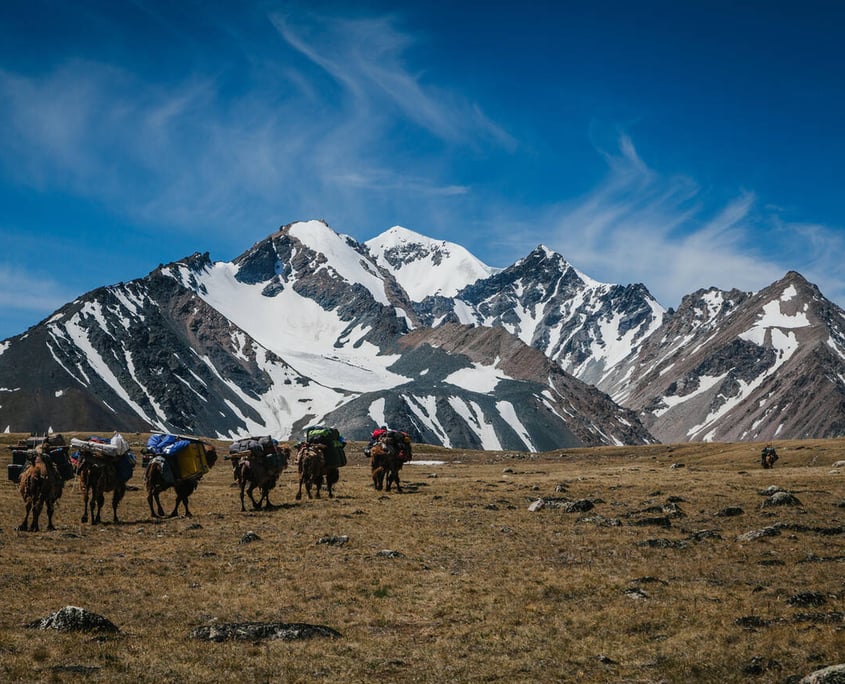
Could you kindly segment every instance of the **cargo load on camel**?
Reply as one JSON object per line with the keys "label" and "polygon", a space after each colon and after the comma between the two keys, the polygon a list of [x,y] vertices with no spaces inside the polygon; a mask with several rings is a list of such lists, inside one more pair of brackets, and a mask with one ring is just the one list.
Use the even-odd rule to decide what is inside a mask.
{"label": "cargo load on camel", "polygon": [[278,446],[278,442],[270,436],[263,436],[259,437],[247,437],[234,441],[230,446],[228,459],[236,460],[245,458],[264,461],[272,468],[283,469],[287,464],[287,459],[283,452]]}
{"label": "cargo load on camel", "polygon": [[210,470],[206,457],[206,450],[203,442],[197,439],[185,436],[161,433],[153,433],[147,441],[146,451],[151,456],[150,460],[156,460],[162,464],[162,474],[165,479],[176,480],[200,478]]}
{"label": "cargo load on camel", "polygon": [[87,440],[73,438],[69,441],[74,450],[70,457],[77,469],[86,461],[102,466],[113,466],[117,479],[124,484],[132,477],[137,460],[128,443],[121,434],[115,433],[111,439],[107,439],[91,435]]}
{"label": "cargo load on camel", "polygon": [[312,444],[321,444],[325,447],[324,452],[325,463],[327,467],[338,468],[347,465],[347,458],[345,452],[345,440],[336,427],[331,427],[319,425],[306,427],[304,431],[305,437],[305,443]]}

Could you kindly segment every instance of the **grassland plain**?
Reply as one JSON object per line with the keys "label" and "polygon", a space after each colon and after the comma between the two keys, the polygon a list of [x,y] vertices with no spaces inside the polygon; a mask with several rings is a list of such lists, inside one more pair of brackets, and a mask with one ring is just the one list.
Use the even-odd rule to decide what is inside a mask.
{"label": "grassland plain", "polygon": [[[539,454],[460,451],[416,445],[414,459],[442,464],[409,464],[402,471],[405,494],[375,492],[360,444],[351,444],[335,497],[294,502],[296,475],[288,469],[271,496],[276,510],[242,512],[228,462],[220,459],[191,498],[192,518],[152,519],[143,493],[143,471],[137,467],[120,510],[121,524],[112,524],[110,505],[101,526],[81,525],[82,502],[78,489],[69,482],[55,514],[56,531],[19,532],[24,508],[16,486],[5,480],[0,487],[0,681],[172,682],[790,682],[824,666],[845,661],[845,506],[845,470],[831,465],[845,459],[845,439],[774,442],[781,459],[771,471],[759,467],[760,443],[689,444],[581,449]],[[204,625],[253,621],[321,624],[341,632],[337,639],[208,642],[189,637],[191,630]],[[30,629],[25,625],[71,604],[107,617],[120,628],[115,636]],[[780,487],[796,496],[801,505],[764,507],[768,487]],[[593,509],[568,513],[563,500],[592,503]],[[126,435],[138,453],[147,435]],[[24,435],[5,434],[0,444],[12,444]],[[529,505],[542,497],[548,504],[531,512]],[[0,464],[9,463],[9,450],[2,445]],[[259,538],[242,544],[249,531]],[[171,490],[161,497],[172,506]]]}

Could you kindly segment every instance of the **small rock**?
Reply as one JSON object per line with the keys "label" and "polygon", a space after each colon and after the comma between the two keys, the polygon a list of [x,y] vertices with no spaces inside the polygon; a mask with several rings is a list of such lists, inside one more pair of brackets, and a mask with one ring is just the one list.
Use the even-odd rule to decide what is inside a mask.
{"label": "small rock", "polygon": [[384,549],[376,553],[377,557],[390,558],[401,558],[406,557],[402,553],[397,551],[388,549]]}
{"label": "small rock", "polygon": [[685,464],[681,463],[674,463],[669,467],[672,469],[680,469],[685,467]]}
{"label": "small rock", "polygon": [[543,499],[538,499],[531,503],[528,507],[528,512],[536,512],[544,507],[545,503]]}
{"label": "small rock", "polygon": [[801,506],[802,504],[798,498],[786,491],[778,491],[761,503],[761,508],[777,506]]}
{"label": "small rock", "polygon": [[815,671],[809,674],[800,680],[800,684],[845,684],[845,664],[838,664]]}
{"label": "small rock", "polygon": [[740,507],[733,506],[735,507],[727,507],[720,510],[714,514],[718,517],[735,517],[744,514],[744,510]]}
{"label": "small rock", "polygon": [[233,640],[246,641],[275,640],[279,639],[287,641],[320,637],[337,638],[341,636],[336,630],[322,625],[311,625],[303,623],[271,623],[247,622],[243,623],[216,624],[194,628],[189,634],[189,638],[218,642]]}
{"label": "small rock", "polygon": [[28,624],[29,628],[42,630],[53,629],[64,632],[79,631],[94,631],[115,633],[120,630],[110,621],[106,618],[82,608],[73,606],[67,606],[49,616]]}
{"label": "small rock", "polygon": [[245,544],[260,540],[262,538],[253,531],[249,531],[242,536],[238,544]]}
{"label": "small rock", "polygon": [[797,607],[820,606],[826,604],[826,599],[824,595],[816,592],[811,592],[802,592],[789,597],[786,601],[788,605]]}
{"label": "small rock", "polygon": [[776,527],[772,526],[756,530],[753,530],[738,536],[736,539],[741,542],[753,541],[760,538],[776,536],[780,535],[780,530]]}
{"label": "small rock", "polygon": [[317,543],[320,544],[325,544],[337,546],[341,546],[345,544],[349,541],[349,537],[346,535],[339,536],[328,536],[320,538]]}

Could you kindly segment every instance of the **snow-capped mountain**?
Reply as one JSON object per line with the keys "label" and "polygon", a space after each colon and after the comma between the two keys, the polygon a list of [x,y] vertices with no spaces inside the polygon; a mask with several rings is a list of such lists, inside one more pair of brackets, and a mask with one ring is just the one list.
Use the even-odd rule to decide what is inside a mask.
{"label": "snow-capped mountain", "polygon": [[[144,279],[98,289],[69,304],[23,335],[7,340],[0,356],[0,421],[14,430],[75,429],[159,429],[226,437],[268,431],[284,439],[297,437],[305,424],[333,421],[349,439],[365,439],[373,427],[384,422],[409,431],[415,438],[456,447],[531,450],[586,444],[640,443],[653,440],[631,411],[618,407],[605,395],[550,366],[533,375],[498,356],[475,358],[486,329],[469,327],[448,345],[438,346],[408,334],[423,331],[409,295],[389,270],[374,259],[368,248],[316,221],[287,225],[233,261],[212,263],[205,253],[159,268]],[[509,343],[537,356],[531,367],[551,362],[509,335]],[[518,355],[511,345],[507,357]]]}
{"label": "snow-capped mountain", "polygon": [[304,425],[334,422],[349,439],[365,439],[374,425],[390,424],[423,441],[461,448],[543,450],[580,445],[635,444],[653,441],[730,440],[840,436],[845,433],[845,313],[795,272],[758,293],[707,289],[686,296],[677,311],[663,309],[642,284],[624,286],[595,282],[542,245],[506,269],[491,269],[456,244],[433,240],[396,226],[363,245],[315,220],[287,225],[230,262],[215,262],[200,252],[131,282],[99,288],[68,304],[27,332],[0,343],[0,426],[14,431],[159,429],[223,437],[269,432],[282,439],[298,438]]}
{"label": "snow-capped mountain", "polygon": [[464,287],[453,298],[429,297],[417,306],[421,322],[434,326],[450,321],[474,325],[500,326],[556,361],[566,370],[585,382],[598,385],[610,371],[661,324],[665,310],[641,284],[624,286],[596,282],[576,270],[559,254],[541,245],[527,256],[506,269]]}
{"label": "snow-capped mountain", "polygon": [[430,296],[454,297],[458,291],[477,281],[491,276],[499,270],[486,265],[471,254],[462,246],[443,240],[434,240],[399,226],[395,226],[380,235],[364,243],[373,255],[377,263],[391,273],[413,302],[420,302]]}
{"label": "snow-capped mountain", "polygon": [[621,404],[638,409],[645,425],[662,441],[731,441],[840,436],[845,434],[845,311],[825,299],[818,289],[796,272],[788,272],[784,278],[755,294],[737,291],[701,290],[685,297],[677,312],[624,362],[617,365],[613,376],[602,386]]}

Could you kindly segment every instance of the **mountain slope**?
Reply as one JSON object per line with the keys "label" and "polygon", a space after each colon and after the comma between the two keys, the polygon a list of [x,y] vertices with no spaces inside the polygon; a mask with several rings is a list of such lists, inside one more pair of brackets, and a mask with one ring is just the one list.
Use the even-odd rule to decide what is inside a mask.
{"label": "mountain slope", "polygon": [[634,348],[660,325],[665,311],[641,284],[624,286],[599,283],[588,278],[569,265],[561,255],[541,245],[511,266],[489,277],[464,287],[454,298],[431,297],[416,306],[421,321],[431,326],[454,322],[503,328],[556,361],[566,370],[585,382],[596,385]]}
{"label": "mountain slope", "polygon": [[676,313],[634,354],[616,369],[616,375],[603,386],[622,404],[640,410],[643,421],[661,441],[719,441],[836,436],[845,434],[845,312],[830,302],[798,273],[789,272],[784,278],[755,294],[736,291],[703,290],[686,297]]}
{"label": "mountain slope", "polygon": [[[570,377],[533,349],[543,376],[528,376],[513,365],[510,374],[490,362],[475,361],[464,347],[485,334],[481,328],[462,331],[463,345],[412,344],[411,331],[423,334],[410,298],[390,272],[375,262],[367,248],[315,221],[287,225],[233,261],[212,263],[204,254],[161,267],[143,279],[94,291],[64,307],[25,335],[9,340],[0,357],[0,387],[21,389],[3,398],[0,419],[17,430],[74,429],[141,429],[145,427],[226,437],[269,431],[283,439],[295,438],[307,423],[334,421],[350,439],[365,439],[376,424],[386,423],[409,430],[415,438],[451,446],[532,450],[564,445],[641,443],[653,439],[630,412],[613,404],[606,396]],[[16,371],[15,364],[25,353],[28,365],[48,369],[37,385]],[[500,331],[521,348],[526,346]]]}

